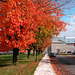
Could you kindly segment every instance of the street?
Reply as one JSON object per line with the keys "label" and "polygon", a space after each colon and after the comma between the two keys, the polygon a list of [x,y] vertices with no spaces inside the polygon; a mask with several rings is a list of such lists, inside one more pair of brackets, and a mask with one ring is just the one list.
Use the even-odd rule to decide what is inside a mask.
{"label": "street", "polygon": [[59,55],[57,55],[55,59],[57,60],[55,61],[60,61],[60,62],[66,69],[72,73],[72,75],[75,75],[75,59],[71,58],[67,56]]}

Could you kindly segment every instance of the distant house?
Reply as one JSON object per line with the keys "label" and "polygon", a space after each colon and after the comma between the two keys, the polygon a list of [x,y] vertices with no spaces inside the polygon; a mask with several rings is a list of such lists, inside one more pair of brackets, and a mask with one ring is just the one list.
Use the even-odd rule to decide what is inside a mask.
{"label": "distant house", "polygon": [[69,52],[73,53],[71,52],[75,52],[75,48],[74,44],[75,42],[75,38],[71,38],[70,36],[70,38],[64,37],[57,37],[53,39],[52,42],[51,47],[51,51],[56,53],[59,52],[65,53]]}

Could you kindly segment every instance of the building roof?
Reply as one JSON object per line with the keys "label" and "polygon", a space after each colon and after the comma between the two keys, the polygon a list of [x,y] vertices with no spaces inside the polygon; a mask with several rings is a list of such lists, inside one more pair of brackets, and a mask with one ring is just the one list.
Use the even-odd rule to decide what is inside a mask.
{"label": "building roof", "polygon": [[75,38],[67,38],[66,41],[66,43],[75,43]]}
{"label": "building roof", "polygon": [[71,38],[72,37],[56,37],[52,39],[52,42],[55,42],[62,41],[66,43],[75,43],[75,37]]}

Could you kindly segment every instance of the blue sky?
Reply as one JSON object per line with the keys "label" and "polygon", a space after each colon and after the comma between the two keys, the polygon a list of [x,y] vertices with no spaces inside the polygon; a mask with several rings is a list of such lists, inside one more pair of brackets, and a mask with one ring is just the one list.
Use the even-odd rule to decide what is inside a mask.
{"label": "blue sky", "polygon": [[67,15],[65,17],[64,15],[61,19],[61,20],[66,22],[70,22],[70,27],[68,24],[66,27],[67,31],[65,32],[61,32],[59,36],[65,37],[63,36],[70,37],[75,37],[75,4],[72,3],[74,3],[75,3],[75,0],[72,0],[72,2],[70,2],[70,5],[69,4],[67,6],[64,7],[67,8],[68,6],[69,5],[70,7],[72,5],[72,8],[68,9],[64,9],[64,12],[63,13]]}

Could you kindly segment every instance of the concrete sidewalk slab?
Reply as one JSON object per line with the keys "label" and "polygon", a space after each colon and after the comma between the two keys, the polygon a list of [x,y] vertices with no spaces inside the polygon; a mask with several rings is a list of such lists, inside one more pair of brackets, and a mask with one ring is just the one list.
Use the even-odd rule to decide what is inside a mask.
{"label": "concrete sidewalk slab", "polygon": [[51,65],[50,60],[48,54],[46,54],[42,59],[36,69],[34,73],[34,75],[55,75],[55,73]]}

